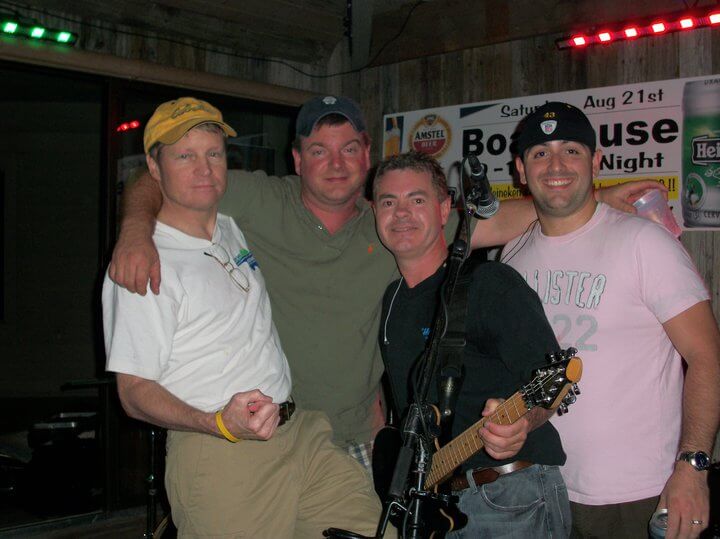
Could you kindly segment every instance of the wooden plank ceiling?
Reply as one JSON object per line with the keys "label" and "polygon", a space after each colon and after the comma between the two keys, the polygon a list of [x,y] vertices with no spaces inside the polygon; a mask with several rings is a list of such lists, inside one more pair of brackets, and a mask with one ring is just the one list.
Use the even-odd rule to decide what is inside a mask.
{"label": "wooden plank ceiling", "polygon": [[[691,6],[701,9],[717,4],[713,0],[543,0],[353,0],[355,14],[372,14],[370,58],[378,65],[538,35],[570,32],[630,20],[638,20],[684,10]],[[348,0],[131,0],[99,1],[95,0],[15,0],[47,11],[118,24],[137,31],[170,39],[231,48],[235,53],[263,57],[270,57],[312,64],[325,62],[344,36],[344,20]]]}

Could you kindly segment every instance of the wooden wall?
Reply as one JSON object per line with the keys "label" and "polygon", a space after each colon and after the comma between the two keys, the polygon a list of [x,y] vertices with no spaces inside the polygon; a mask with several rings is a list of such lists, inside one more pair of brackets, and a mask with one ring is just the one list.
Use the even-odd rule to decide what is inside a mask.
{"label": "wooden wall", "polygon": [[79,22],[76,14],[61,14],[54,10],[52,15],[44,15],[42,11],[33,11],[32,15],[48,26],[65,28],[79,33],[79,39],[74,48],[83,51],[106,54],[126,59],[135,60],[194,71],[199,78],[204,74],[224,75],[244,80],[268,83],[299,89],[323,91],[323,80],[301,74],[297,70],[313,75],[324,75],[326,66],[287,61],[263,61],[243,57],[228,49],[211,46],[203,47],[193,44],[167,40],[155,35],[149,30],[114,24],[86,17]]}
{"label": "wooden wall", "polygon": [[[358,99],[365,111],[373,139],[382,141],[382,115],[394,112],[529,95],[720,73],[720,32],[704,29],[686,34],[675,34],[577,51],[557,51],[553,43],[559,35],[551,35],[471,49],[368,69],[359,75],[345,76],[333,83],[332,88]],[[711,291],[716,318],[720,321],[720,231],[714,232],[685,232],[681,240],[692,256]],[[343,67],[338,55],[331,62],[330,70],[339,70]],[[375,159],[379,158],[380,144],[376,144],[372,154]]]}
{"label": "wooden wall", "polygon": [[[335,76],[326,76],[350,70],[350,63],[345,42],[339,45],[326,65],[291,62],[281,63],[246,59],[152,37],[132,34],[133,28],[109,25],[103,21],[84,19],[82,24],[69,24],[66,18],[39,16],[43,23],[69,27],[81,34],[78,49],[192,70],[200,77],[205,72],[321,93],[340,93],[353,97],[363,106],[373,140],[382,141],[382,115],[393,112],[536,94],[720,73],[720,32],[709,29],[620,43],[578,51],[557,51],[553,43],[560,35],[548,35],[460,51],[366,69],[358,73]],[[696,262],[712,293],[715,314],[720,320],[720,271],[720,232],[686,232],[681,239]],[[378,159],[380,143],[373,147],[373,158]]]}
{"label": "wooden wall", "polygon": [[[557,51],[553,42],[560,35],[548,35],[460,51],[366,69],[359,73],[327,77],[327,75],[349,70],[350,64],[345,43],[340,43],[327,65],[292,63],[285,64],[245,59],[151,37],[131,36],[132,28],[110,26],[104,22],[85,19],[82,24],[69,25],[81,34],[78,49],[192,70],[197,77],[209,73],[274,84],[321,93],[341,93],[355,98],[365,110],[371,134],[376,141],[382,141],[382,115],[393,112],[462,103],[587,88],[720,73],[720,33],[709,29],[615,44],[578,51]],[[716,317],[720,317],[720,247],[720,232],[685,232],[682,239],[711,290]],[[68,19],[39,16],[45,24],[69,26]],[[379,157],[379,143],[373,149],[373,158]],[[301,74],[297,69],[316,76]]]}

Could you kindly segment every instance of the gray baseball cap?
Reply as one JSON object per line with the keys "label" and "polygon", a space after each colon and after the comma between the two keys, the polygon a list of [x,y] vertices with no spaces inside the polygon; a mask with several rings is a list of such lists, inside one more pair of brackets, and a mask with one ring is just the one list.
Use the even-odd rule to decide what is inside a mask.
{"label": "gray baseball cap", "polygon": [[352,100],[346,97],[327,96],[312,98],[303,105],[299,111],[296,123],[296,134],[302,136],[309,136],[312,131],[319,120],[328,115],[333,114],[338,114],[344,116],[352,125],[356,131],[361,132],[366,131],[366,124],[362,113],[358,105]]}

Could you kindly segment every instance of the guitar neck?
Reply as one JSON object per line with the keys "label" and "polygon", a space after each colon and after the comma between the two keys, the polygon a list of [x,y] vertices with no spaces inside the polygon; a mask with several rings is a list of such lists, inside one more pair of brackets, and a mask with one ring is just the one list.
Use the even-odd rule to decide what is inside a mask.
{"label": "guitar neck", "polygon": [[498,424],[508,425],[517,421],[529,411],[521,393],[517,392],[497,407],[493,414],[483,418],[441,448],[433,455],[431,469],[426,478],[425,488],[431,488],[447,479],[456,468],[480,451],[485,446],[477,431],[488,421]]}

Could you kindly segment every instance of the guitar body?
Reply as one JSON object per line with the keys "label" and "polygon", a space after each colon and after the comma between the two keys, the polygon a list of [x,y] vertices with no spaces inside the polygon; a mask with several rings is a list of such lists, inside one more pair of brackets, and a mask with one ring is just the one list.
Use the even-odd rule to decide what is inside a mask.
{"label": "guitar body", "polygon": [[[458,509],[454,503],[448,506],[442,505],[438,502],[427,501],[422,503],[421,510],[423,518],[426,525],[424,529],[430,532],[427,536],[431,539],[439,539],[445,537],[447,533],[464,528],[468,522],[468,517]],[[437,488],[433,489],[438,492]],[[439,491],[443,491],[442,487]],[[447,494],[451,493],[448,490]]]}
{"label": "guitar body", "polygon": [[[401,433],[396,427],[386,426],[378,432],[375,439],[372,457],[372,468],[375,491],[383,502],[388,501],[388,493],[394,470],[400,450],[403,444]],[[429,500],[422,500],[420,508],[423,525],[421,535],[426,538],[439,539],[444,537],[448,532],[460,529],[467,524],[468,518],[453,505],[445,506],[440,503]],[[399,529],[403,523],[398,516],[391,518],[391,522]],[[434,488],[435,492],[445,492],[444,486]]]}
{"label": "guitar body", "polygon": [[[434,453],[429,470],[424,480],[424,489],[442,493],[447,481],[458,467],[483,448],[483,442],[477,431],[489,420],[499,424],[512,424],[536,406],[552,409],[559,408],[566,411],[579,392],[576,385],[582,374],[582,361],[574,355],[577,350],[560,351],[558,360],[554,358],[549,366],[535,370],[533,380],[507,399],[490,415],[483,418]],[[373,475],[376,491],[383,502],[388,501],[388,492],[399,453],[403,445],[401,432],[393,427],[384,427],[376,438],[372,457]],[[420,536],[424,538],[437,539],[444,537],[448,532],[461,529],[467,525],[468,517],[453,504],[447,504],[425,497],[420,500]],[[400,530],[406,517],[397,516],[390,520]],[[439,424],[440,412],[435,408],[436,420]]]}

